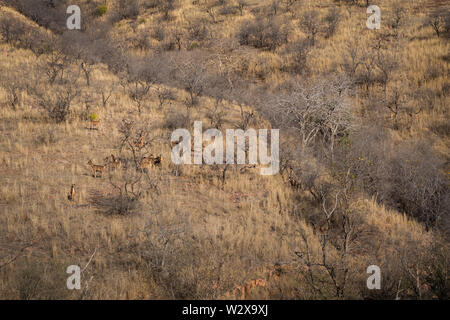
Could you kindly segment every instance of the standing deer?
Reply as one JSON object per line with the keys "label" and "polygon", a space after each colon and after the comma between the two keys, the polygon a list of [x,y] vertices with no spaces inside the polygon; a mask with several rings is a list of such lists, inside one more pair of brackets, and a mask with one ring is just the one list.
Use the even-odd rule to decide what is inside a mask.
{"label": "standing deer", "polygon": [[162,161],[162,157],[161,155],[157,156],[150,155],[150,156],[142,158],[142,159],[140,162],[139,167],[142,169],[148,169],[155,166],[160,166]]}
{"label": "standing deer", "polygon": [[100,120],[90,120],[90,125],[89,129],[92,130],[98,130],[98,125],[99,127]]}
{"label": "standing deer", "polygon": [[107,165],[109,169],[118,170],[121,168],[122,162],[112,154],[110,156],[105,158],[104,160],[106,165]]}
{"label": "standing deer", "polygon": [[75,186],[73,183],[69,192],[68,196],[67,196],[69,201],[74,201],[75,197]]}
{"label": "standing deer", "polygon": [[105,165],[99,165],[93,164],[92,160],[89,160],[87,164],[92,167],[93,173],[93,175],[96,179],[97,175],[97,172],[100,172],[101,174],[101,176],[103,176],[105,169]]}

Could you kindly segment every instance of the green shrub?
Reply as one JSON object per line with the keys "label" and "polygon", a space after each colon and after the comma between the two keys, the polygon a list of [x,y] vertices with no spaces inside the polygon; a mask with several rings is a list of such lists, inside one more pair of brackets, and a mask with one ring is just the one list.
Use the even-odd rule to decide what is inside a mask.
{"label": "green shrub", "polygon": [[97,121],[98,117],[98,115],[94,113],[90,113],[89,115],[89,119],[92,121]]}
{"label": "green shrub", "polygon": [[103,5],[99,6],[95,9],[94,14],[95,16],[100,17],[104,15],[107,11],[107,6]]}
{"label": "green shrub", "polygon": [[199,43],[195,41],[193,41],[190,45],[190,49],[193,50],[199,47]]}

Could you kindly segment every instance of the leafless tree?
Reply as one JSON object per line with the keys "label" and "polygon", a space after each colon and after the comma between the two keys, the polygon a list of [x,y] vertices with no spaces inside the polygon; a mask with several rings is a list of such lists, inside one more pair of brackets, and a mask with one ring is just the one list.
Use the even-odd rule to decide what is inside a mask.
{"label": "leafless tree", "polygon": [[400,26],[402,25],[404,16],[405,14],[404,9],[400,6],[395,5],[390,11],[391,12],[388,19],[388,24],[390,28],[394,31],[394,37],[398,39],[398,34]]}
{"label": "leafless tree", "polygon": [[238,9],[240,13],[241,17],[243,15],[243,11],[244,9],[247,5],[247,1],[245,0],[238,0]]}
{"label": "leafless tree", "polygon": [[129,97],[136,105],[139,115],[142,111],[142,105],[148,94],[151,87],[152,87],[152,83],[147,82],[143,80],[136,78],[127,78],[126,82],[122,82],[122,85],[125,89]]}
{"label": "leafless tree", "polygon": [[102,86],[100,86],[99,91],[101,95],[101,99],[103,108],[106,108],[109,101],[115,89],[115,85],[113,84],[110,85],[106,87]]}
{"label": "leafless tree", "polygon": [[52,90],[46,88],[42,91],[37,94],[39,104],[43,109],[47,111],[49,117],[57,122],[61,122],[65,121],[70,113],[72,102],[80,95],[81,91],[77,88],[75,83],[68,83],[56,86],[52,86]]}
{"label": "leafless tree", "polygon": [[134,213],[141,208],[141,200],[153,192],[158,192],[157,182],[156,178],[133,167],[127,167],[120,171],[109,174],[108,180],[114,191],[107,195],[96,193],[92,193],[90,200],[96,209],[105,214],[113,214],[126,215]]}
{"label": "leafless tree", "polygon": [[14,111],[17,107],[20,103],[21,92],[26,89],[26,84],[23,80],[23,76],[16,73],[7,78],[4,75],[0,77],[0,82],[1,86],[5,89],[6,93],[6,97],[9,104]]}
{"label": "leafless tree", "polygon": [[372,48],[370,47],[365,49],[362,53],[363,54],[363,58],[360,65],[361,67],[357,77],[357,82],[362,85],[365,85],[366,93],[367,95],[369,92],[369,88],[374,84],[376,80],[375,75],[377,63],[382,63],[382,68],[386,71],[386,75],[384,75],[383,79],[386,79],[387,82],[389,78],[389,72],[386,68],[384,60],[383,61],[377,60],[377,52]]}
{"label": "leafless tree", "polygon": [[70,60],[68,56],[67,56],[61,51],[55,48],[48,55],[44,57],[44,61],[42,65],[43,71],[47,77],[50,84],[54,84],[59,75],[61,80],[64,74],[64,70],[68,67]]}
{"label": "leafless tree", "polygon": [[175,0],[162,0],[159,5],[161,12],[162,10],[163,16],[163,17],[165,20],[169,20],[170,18],[170,14],[175,8]]}
{"label": "leafless tree", "polygon": [[309,55],[312,47],[312,43],[310,39],[300,39],[295,41],[288,45],[285,51],[288,56],[288,61],[287,66],[291,72],[298,74],[303,74],[308,72],[308,68],[307,61]]}
{"label": "leafless tree", "polygon": [[397,58],[394,53],[389,52],[386,50],[378,50],[376,57],[375,63],[377,67],[381,72],[381,81],[384,88],[384,92],[386,92],[387,86],[399,64],[398,63]]}
{"label": "leafless tree", "polygon": [[319,17],[319,13],[315,10],[312,10],[304,12],[300,18],[299,25],[302,30],[308,37],[312,42],[312,45],[316,44],[315,43],[316,37],[318,33],[319,33],[321,29],[321,25]]}
{"label": "leafless tree", "polygon": [[1,257],[0,261],[0,269],[1,269],[9,265],[15,261],[22,255],[23,255],[25,250],[28,248],[33,246],[35,244],[32,242],[24,245],[19,249],[10,257],[6,258],[8,259],[2,260],[6,257]]}
{"label": "leafless tree", "polygon": [[426,24],[432,27],[437,37],[440,37],[443,32],[444,32],[445,24],[445,20],[444,16],[441,12],[437,11],[433,11],[426,20]]}
{"label": "leafless tree", "polygon": [[326,23],[324,31],[325,33],[325,38],[328,38],[332,36],[336,31],[338,27],[340,20],[340,15],[341,17],[340,11],[339,9],[335,7],[331,7],[328,11],[327,15],[324,18],[324,22]]}
{"label": "leafless tree", "polygon": [[239,31],[238,36],[241,45],[250,45],[259,48],[270,50],[274,50],[288,41],[289,29],[279,18],[273,17],[267,18],[259,16],[254,20],[248,20],[243,23]]}
{"label": "leafless tree", "polygon": [[175,96],[174,92],[170,88],[162,87],[157,87],[156,90],[159,103],[159,108],[162,108],[165,102],[175,100]]}
{"label": "leafless tree", "polygon": [[175,42],[179,51],[181,50],[183,44],[183,40],[185,37],[185,33],[184,29],[179,26],[175,26],[175,27],[173,30],[172,35]]}
{"label": "leafless tree", "polygon": [[208,22],[204,19],[200,18],[196,18],[192,19],[188,19],[188,22],[187,31],[189,39],[193,41],[203,41],[207,39],[210,35],[210,31],[208,26]]}
{"label": "leafless tree", "polygon": [[[303,272],[306,280],[317,295],[322,296],[329,296],[341,299],[345,296],[345,293],[350,281],[351,269],[349,258],[352,254],[352,247],[358,238],[359,228],[358,229],[359,221],[347,211],[345,198],[339,192],[335,195],[331,209],[326,207],[324,196],[322,212],[325,217],[325,222],[319,224],[314,227],[319,241],[320,248],[318,254],[311,249],[311,240],[301,226],[299,232],[302,243],[301,250],[294,251],[300,263],[306,267]],[[331,295],[327,288],[333,288]]]}
{"label": "leafless tree", "polygon": [[136,60],[131,60],[128,66],[128,71],[125,75],[121,82],[122,87],[124,88],[128,96],[136,105],[139,114],[141,114],[144,101],[148,96],[150,90],[157,81],[157,66],[148,60],[140,59],[134,59]]}
{"label": "leafless tree", "polygon": [[348,77],[354,81],[356,78],[356,74],[359,67],[363,62],[363,54],[360,47],[356,43],[350,42],[346,42],[346,48],[342,54],[343,61],[342,66]]}
{"label": "leafless tree", "polygon": [[289,13],[294,14],[294,12],[293,8],[296,3],[298,3],[298,0],[284,0],[285,6],[286,13],[287,12],[291,12]]}
{"label": "leafless tree", "polygon": [[14,16],[7,14],[3,12],[0,12],[0,34],[5,42],[11,44],[16,45],[20,42],[24,35],[29,29],[22,21]]}
{"label": "leafless tree", "polygon": [[178,86],[186,90],[189,95],[189,99],[186,106],[191,107],[198,105],[198,99],[204,92],[207,82],[207,72],[206,61],[205,57],[199,56],[194,53],[189,55],[178,56],[178,62],[175,67],[174,78]]}
{"label": "leafless tree", "polygon": [[274,101],[269,101],[272,107],[268,107],[270,115],[273,120],[278,126],[291,130],[297,134],[303,147],[309,147],[320,134],[323,140],[327,142],[332,153],[333,151],[336,138],[350,128],[351,124],[351,111],[349,103],[346,100],[346,90],[349,88],[340,86],[347,83],[344,81],[322,80],[312,84],[304,84],[298,81],[293,86],[293,90],[287,94],[274,97]]}
{"label": "leafless tree", "polygon": [[406,97],[404,93],[404,88],[398,84],[390,85],[383,101],[383,102],[386,107],[391,113],[391,119],[393,119],[393,124],[395,129],[398,129],[398,121],[400,113],[406,109]]}
{"label": "leafless tree", "polygon": [[144,172],[140,166],[141,162],[145,157],[156,156],[152,152],[153,143],[158,140],[164,138],[154,134],[155,124],[137,120],[123,119],[119,128],[120,138],[117,145],[118,152],[123,156],[122,161],[125,165],[125,167],[132,167],[136,170]]}
{"label": "leafless tree", "polygon": [[94,42],[95,35],[89,34],[89,32],[79,33],[67,32],[63,34],[60,46],[62,52],[72,59],[72,61],[79,65],[80,68],[85,77],[87,85],[91,86],[91,75],[94,69],[94,65],[100,61],[98,54],[101,53],[101,48],[97,47],[103,44],[102,39],[97,39]]}

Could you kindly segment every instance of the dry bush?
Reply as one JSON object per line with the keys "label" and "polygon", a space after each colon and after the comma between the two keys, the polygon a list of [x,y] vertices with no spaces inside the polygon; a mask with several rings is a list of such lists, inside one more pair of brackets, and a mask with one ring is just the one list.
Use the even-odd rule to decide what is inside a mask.
{"label": "dry bush", "polygon": [[300,74],[308,73],[309,69],[307,64],[307,60],[309,55],[312,48],[312,43],[310,39],[299,39],[287,45],[286,50],[287,59],[285,67],[288,71],[293,73]]}
{"label": "dry bush", "polygon": [[331,7],[328,11],[327,15],[323,19],[326,24],[324,28],[324,30],[325,38],[329,38],[335,34],[338,28],[341,17],[341,14],[339,9],[335,7]]}
{"label": "dry bush", "polygon": [[141,169],[140,166],[141,160],[152,153],[152,144],[158,137],[154,133],[155,128],[152,123],[148,123],[142,120],[135,121],[131,120],[123,119],[121,124],[118,130],[120,135],[117,145],[118,150],[120,154],[123,154],[126,167],[130,167],[132,166],[137,170]]}
{"label": "dry bush", "polygon": [[81,91],[77,88],[75,84],[70,82],[63,84],[57,85],[53,85],[51,90],[49,90],[49,87],[40,87],[36,89],[36,97],[38,101],[40,107],[47,112],[47,116],[54,121],[58,123],[63,122],[67,120],[70,114],[73,101],[80,95]]}
{"label": "dry bush", "polygon": [[207,85],[207,77],[208,75],[206,70],[207,57],[195,51],[191,53],[182,52],[176,56],[176,63],[172,67],[172,77],[175,82],[176,86],[183,89],[188,93],[189,97],[185,104],[189,107],[192,107],[198,105],[200,96],[202,96]]}
{"label": "dry bush", "polygon": [[288,41],[289,31],[288,27],[278,19],[274,18],[257,17],[256,20],[248,20],[243,23],[238,33],[238,37],[241,45],[250,45],[261,49],[274,50]]}
{"label": "dry bush", "polygon": [[93,194],[90,200],[91,204],[101,213],[109,215],[114,214],[123,215],[127,215],[135,213],[141,209],[141,200],[149,196],[151,192],[157,192],[157,184],[155,178],[131,167],[109,175],[109,182],[113,189],[112,193],[106,194]]}
{"label": "dry bush", "polygon": [[[435,33],[438,38],[445,32],[446,28],[446,18],[448,21],[448,19],[445,15],[445,13],[438,11],[434,11],[428,16],[425,23],[431,27]],[[448,17],[448,12],[447,15]]]}
{"label": "dry bush", "polygon": [[207,21],[204,19],[198,18],[200,19],[195,19],[188,21],[187,32],[188,38],[192,41],[204,41],[210,38],[210,30],[209,30]]}
{"label": "dry bush", "polygon": [[163,18],[166,20],[169,20],[171,12],[176,8],[177,2],[176,0],[163,0],[158,3],[158,5],[160,10],[163,14]]}
{"label": "dry bush", "polygon": [[125,0],[117,3],[116,13],[121,21],[121,19],[136,19],[139,14],[139,1],[137,0]]}
{"label": "dry bush", "polygon": [[308,39],[310,39],[313,46],[315,43],[316,37],[321,30],[321,25],[318,11],[314,10],[310,10],[312,11],[307,11],[302,14],[299,21],[299,25],[303,32],[307,35]]}
{"label": "dry bush", "polygon": [[147,60],[137,58],[129,61],[128,70],[124,78],[122,78],[121,84],[129,98],[135,103],[138,113],[141,114],[143,110],[144,104],[150,92],[150,90],[158,80],[157,72],[158,74],[158,65]]}
{"label": "dry bush", "polygon": [[26,34],[28,30],[28,26],[18,17],[11,15],[5,14],[7,13],[2,12],[0,16],[0,33],[4,41],[9,44],[15,45],[19,44]]}
{"label": "dry bush", "polygon": [[[75,64],[79,65],[81,71],[85,77],[87,86],[91,85],[92,72],[94,71],[94,65],[100,62],[103,51],[104,39],[98,38],[96,34],[78,33],[67,32],[62,35],[59,45],[60,53],[56,51],[54,54],[56,55],[55,59],[63,59],[69,57]],[[64,53],[66,57],[61,57],[59,56]]]}
{"label": "dry bush", "polygon": [[5,90],[6,92],[6,96],[8,104],[13,110],[16,110],[20,103],[20,93],[25,89],[23,81],[15,76],[13,79],[3,79],[3,76],[2,79],[2,86]]}
{"label": "dry bush", "polygon": [[435,227],[448,228],[443,224],[447,221],[449,200],[448,193],[448,185],[441,173],[443,168],[443,162],[435,156],[426,143],[416,142],[403,143],[399,146],[390,146],[385,143],[386,136],[381,133],[379,128],[374,131],[366,131],[365,136],[361,135],[355,138],[355,151],[353,171],[357,179],[363,183],[363,188],[371,194],[377,194],[380,201],[423,222],[428,228]]}
{"label": "dry bush", "polygon": [[158,87],[156,90],[159,103],[159,108],[162,108],[166,102],[172,103],[170,102],[173,101],[176,99],[174,91],[169,88],[164,88]]}
{"label": "dry bush", "polygon": [[427,144],[416,143],[411,146],[406,145],[401,147],[394,155],[390,163],[392,167],[389,171],[391,175],[387,177],[386,184],[388,187],[386,191],[390,197],[389,201],[397,207],[401,212],[405,212],[425,223],[427,227],[439,226],[445,215],[449,214],[448,209],[450,201],[448,194],[448,185],[441,173],[442,163],[439,159],[434,156]]}
{"label": "dry bush", "polygon": [[402,25],[404,22],[405,12],[404,8],[395,6],[390,9],[390,15],[389,15],[387,23],[389,27],[393,30],[393,34],[395,38],[398,38],[398,34],[400,30]]}
{"label": "dry bush", "polygon": [[59,31],[63,30],[65,27],[65,15],[59,13],[65,11],[70,4],[67,3],[67,1],[40,1],[32,2],[25,0],[8,0],[4,2],[9,6],[16,8],[19,12],[30,18],[31,20],[48,29]]}
{"label": "dry bush", "polygon": [[70,63],[70,58],[61,51],[55,48],[49,54],[44,56],[41,64],[42,72],[46,75],[47,79],[50,84],[54,84],[58,77],[62,81],[63,76],[64,74],[64,70],[68,68]]}
{"label": "dry bush", "polygon": [[189,115],[183,115],[183,113],[178,110],[174,109],[172,109],[168,111],[170,112],[165,113],[163,125],[163,127],[168,129],[172,131],[181,128],[189,128],[190,126],[190,120]]}
{"label": "dry bush", "polygon": [[273,123],[278,127],[287,129],[297,136],[304,147],[310,146],[320,140],[329,147],[332,153],[336,143],[336,139],[346,133],[350,128],[352,124],[351,119],[352,118],[350,106],[346,99],[346,92],[349,88],[347,82],[340,79],[332,79],[318,81],[312,84],[305,84],[298,81],[293,84],[293,88],[289,94],[276,96],[265,105],[265,109]]}
{"label": "dry bush", "polygon": [[49,259],[45,263],[35,264],[31,261],[25,261],[24,265],[17,271],[17,275],[13,280],[12,278],[14,288],[7,288],[17,292],[18,299],[25,300],[37,300],[70,298],[70,293],[58,284],[65,282],[65,271],[66,265],[62,263],[57,263]]}

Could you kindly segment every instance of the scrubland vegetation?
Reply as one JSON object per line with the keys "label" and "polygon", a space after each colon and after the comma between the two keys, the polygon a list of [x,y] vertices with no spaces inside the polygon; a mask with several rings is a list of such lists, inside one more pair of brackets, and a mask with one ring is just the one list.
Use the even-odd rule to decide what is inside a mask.
{"label": "scrubland vegetation", "polygon": [[[82,30],[68,30],[66,25],[68,1],[2,0],[0,10],[0,299],[449,299],[449,269],[450,205],[449,188],[449,109],[450,13],[447,1],[217,0],[113,0],[77,1],[82,11]],[[258,166],[238,165],[174,165],[170,159],[170,133],[177,128],[191,128],[196,119],[213,128],[279,128],[281,137],[280,174],[261,177]],[[66,267],[77,264],[83,269],[81,290],[66,289]],[[380,6],[382,15],[381,30],[369,30],[366,26],[368,3]],[[381,290],[367,290],[368,265],[381,267]]]}

